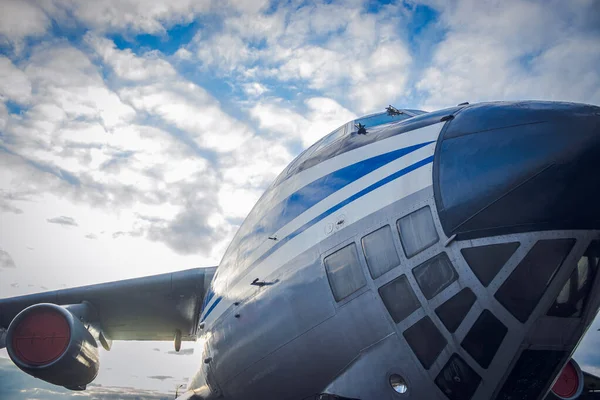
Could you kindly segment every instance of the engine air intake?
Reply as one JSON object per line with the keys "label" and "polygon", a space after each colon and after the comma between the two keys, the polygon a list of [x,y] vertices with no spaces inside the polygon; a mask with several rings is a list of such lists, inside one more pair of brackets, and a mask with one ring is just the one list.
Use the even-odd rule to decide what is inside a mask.
{"label": "engine air intake", "polygon": [[18,359],[26,364],[38,366],[50,363],[58,359],[66,350],[70,340],[71,331],[68,323],[65,317],[54,309],[46,308],[34,310],[21,319],[15,328],[12,337],[12,343],[14,354]]}

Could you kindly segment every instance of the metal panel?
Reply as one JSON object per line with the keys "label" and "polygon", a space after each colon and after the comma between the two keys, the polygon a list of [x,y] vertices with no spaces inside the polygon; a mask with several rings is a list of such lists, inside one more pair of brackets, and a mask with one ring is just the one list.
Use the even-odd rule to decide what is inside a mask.
{"label": "metal panel", "polygon": [[87,321],[100,323],[104,334],[110,339],[121,340],[173,340],[176,330],[181,330],[183,340],[194,340],[202,301],[216,268],[210,268],[198,268],[171,273],[48,292],[29,295],[7,299],[0,299],[0,327],[7,328],[14,316],[23,309],[34,304],[47,302],[60,305],[77,304],[86,301],[92,304],[100,317],[99,321]]}
{"label": "metal panel", "polygon": [[581,104],[533,101],[506,103],[485,103],[465,108],[450,121],[436,149],[434,164],[434,184],[438,209],[446,236],[457,234],[459,239],[466,239],[529,231],[577,229],[600,229],[600,208],[596,205],[600,194],[600,181],[595,177],[599,167],[600,136],[599,131],[600,107]]}

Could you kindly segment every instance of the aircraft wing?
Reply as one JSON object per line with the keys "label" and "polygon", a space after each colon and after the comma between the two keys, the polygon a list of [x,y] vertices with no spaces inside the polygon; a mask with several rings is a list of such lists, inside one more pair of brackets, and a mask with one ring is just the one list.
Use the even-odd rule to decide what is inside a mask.
{"label": "aircraft wing", "polygon": [[[86,312],[85,322],[97,326],[107,340],[173,340],[177,332],[181,331],[181,340],[195,340],[198,321],[204,296],[214,275],[216,267],[190,269],[177,272],[67,289],[46,292],[10,298],[0,299],[0,348],[4,347],[3,336],[14,317],[20,312],[31,305],[42,303],[51,303],[64,306],[75,305],[73,310],[81,310],[82,304]],[[111,345],[102,343],[106,347]]]}

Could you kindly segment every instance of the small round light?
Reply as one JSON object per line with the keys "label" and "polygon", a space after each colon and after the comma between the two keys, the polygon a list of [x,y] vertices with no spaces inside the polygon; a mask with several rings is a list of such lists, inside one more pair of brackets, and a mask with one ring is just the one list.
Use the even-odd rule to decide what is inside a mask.
{"label": "small round light", "polygon": [[405,394],[408,390],[408,386],[406,382],[401,376],[396,374],[392,374],[389,379],[390,384],[394,391],[398,393]]}

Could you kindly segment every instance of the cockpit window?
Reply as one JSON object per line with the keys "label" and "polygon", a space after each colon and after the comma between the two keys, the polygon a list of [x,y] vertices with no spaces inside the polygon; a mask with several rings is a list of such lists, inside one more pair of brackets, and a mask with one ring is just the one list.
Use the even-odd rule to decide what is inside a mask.
{"label": "cockpit window", "polygon": [[317,144],[315,151],[317,151],[321,149],[326,147],[345,135],[346,131],[346,124],[336,130],[322,138]]}
{"label": "cockpit window", "polygon": [[367,128],[387,124],[394,122],[400,121],[412,117],[413,115],[403,112],[399,114],[391,115],[386,112],[382,113],[376,114],[357,119],[355,122],[356,125],[360,124],[365,126]]}
{"label": "cockpit window", "polygon": [[344,136],[347,132],[346,128],[348,124],[344,124],[344,125],[325,136],[303,152],[292,161],[288,166],[277,178],[272,186],[276,186],[288,177],[296,172],[298,166],[311,157],[315,153],[332,144]]}

